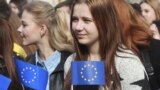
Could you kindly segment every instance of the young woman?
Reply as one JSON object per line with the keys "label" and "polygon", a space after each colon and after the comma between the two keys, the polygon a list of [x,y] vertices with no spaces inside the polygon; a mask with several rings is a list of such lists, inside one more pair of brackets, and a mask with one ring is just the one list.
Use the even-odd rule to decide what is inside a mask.
{"label": "young woman", "polygon": [[35,65],[39,65],[48,71],[49,75],[49,78],[46,90],[62,90],[64,81],[64,73],[63,66],[66,59],[69,54],[74,50],[73,43],[70,39],[69,40],[71,34],[68,34],[69,30],[62,30],[65,29],[63,28],[68,29],[67,24],[67,23],[63,21],[58,13],[59,12],[55,12],[53,7],[49,3],[41,1],[34,1],[28,4],[27,4],[22,15],[22,25],[19,27],[18,32],[19,30],[21,36],[23,39],[23,45],[29,45],[33,44],[37,46],[38,50],[33,55],[29,57],[29,62]]}
{"label": "young woman", "polygon": [[150,57],[150,61],[152,65],[154,70],[154,74],[152,76],[154,77],[151,77],[156,79],[154,79],[149,81],[153,82],[152,86],[153,90],[157,90],[160,89],[160,76],[159,78],[160,74],[160,60],[159,62],[160,58],[159,54],[160,52],[160,6],[159,8],[160,4],[160,0],[143,0],[140,5],[141,7],[142,15],[146,20],[150,26],[150,29],[153,33],[153,39],[151,43],[150,42],[149,53]]}
{"label": "young woman", "polygon": [[150,28],[153,32],[154,33],[153,38],[156,39],[160,40],[160,28],[159,30],[160,24],[160,20],[159,22],[160,18],[160,6],[159,8],[160,4],[160,1],[158,0],[143,0],[140,5],[141,7],[141,11],[143,12],[141,12],[143,17],[144,17],[146,21],[150,26]]}
{"label": "young woman", "polygon": [[[67,90],[150,90],[148,81],[147,74],[141,60],[138,47],[144,47],[148,45],[151,37],[149,31],[145,31],[147,26],[140,24],[142,23],[137,21],[142,18],[138,17],[132,17],[136,14],[132,12],[132,9],[129,4],[128,4],[123,0],[75,0],[73,3],[71,18],[71,28],[75,42],[76,53],[70,56],[67,60],[65,64],[65,73],[67,73],[65,81],[65,85],[64,89]],[[105,79],[106,83],[104,86],[85,86],[87,85],[82,86],[80,85],[76,86],[72,86],[71,81],[71,73],[69,69],[70,64],[73,60],[77,61],[81,61],[85,60],[90,61],[97,61],[101,60],[104,61],[105,67],[105,74],[106,78]],[[120,17],[120,10],[122,15],[125,17]],[[127,23],[123,23],[125,19]],[[133,24],[134,21],[137,24]]]}

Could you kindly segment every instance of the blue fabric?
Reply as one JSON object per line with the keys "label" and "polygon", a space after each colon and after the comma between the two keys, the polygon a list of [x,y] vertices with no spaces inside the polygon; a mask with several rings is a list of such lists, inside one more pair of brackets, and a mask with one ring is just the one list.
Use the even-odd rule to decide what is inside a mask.
{"label": "blue fabric", "polygon": [[[50,76],[53,72],[57,66],[60,62],[61,58],[61,52],[60,52],[56,50],[56,51],[45,60],[40,59],[40,57],[38,55],[38,50],[35,55],[36,55],[36,62],[38,66],[38,63],[40,63],[44,69],[46,69],[48,71],[49,75]],[[49,90],[49,79],[48,81],[46,90]]]}
{"label": "blue fabric", "polygon": [[71,63],[71,67],[72,83],[74,85],[104,85],[105,83],[105,75],[104,66],[104,62],[100,61],[74,61]]}
{"label": "blue fabric", "polygon": [[8,88],[11,82],[11,79],[8,78],[2,75],[0,75],[0,90],[8,90]]}
{"label": "blue fabric", "polygon": [[40,59],[40,56],[39,58],[37,51],[36,54],[36,63],[41,63],[41,64],[45,70],[46,69],[49,73],[49,75],[52,73],[60,62],[61,57],[61,53],[58,51],[56,51],[45,60]]}
{"label": "blue fabric", "polygon": [[48,72],[45,70],[37,66],[27,63],[23,61],[18,58],[15,58],[16,66],[16,67],[18,74],[20,80],[22,84],[33,89],[40,90],[45,90],[46,88],[48,77]]}

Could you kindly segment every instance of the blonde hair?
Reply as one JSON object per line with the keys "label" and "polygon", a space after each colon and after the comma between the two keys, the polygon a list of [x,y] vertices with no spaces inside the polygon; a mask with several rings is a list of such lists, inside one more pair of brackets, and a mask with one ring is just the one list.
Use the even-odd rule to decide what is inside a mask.
{"label": "blonde hair", "polygon": [[38,25],[45,24],[47,27],[48,31],[49,43],[52,49],[55,49],[61,51],[72,51],[74,50],[72,37],[69,30],[67,30],[68,28],[67,23],[65,17],[63,13],[59,11],[56,12],[53,7],[49,3],[41,1],[33,1],[32,3],[28,4],[25,8],[25,10],[33,15],[34,19],[34,20],[37,24]]}
{"label": "blonde hair", "polygon": [[[74,51],[74,49],[73,44],[74,46],[73,42],[73,38],[71,34],[71,30],[70,32],[69,28],[67,24],[67,20],[65,16],[67,14],[64,12],[59,10],[57,11],[56,12],[57,15],[55,17],[55,23],[57,24],[53,25],[53,29],[55,30],[52,30],[52,36],[51,37],[55,39],[55,44],[56,42],[57,46],[61,46],[59,48],[66,50],[65,49],[65,48],[69,50],[70,51]],[[62,46],[63,44],[63,48]],[[55,31],[56,30],[58,31]]]}
{"label": "blonde hair", "polygon": [[140,3],[144,3],[144,2],[150,5],[153,9],[156,15],[156,20],[160,20],[160,0],[145,0]]}

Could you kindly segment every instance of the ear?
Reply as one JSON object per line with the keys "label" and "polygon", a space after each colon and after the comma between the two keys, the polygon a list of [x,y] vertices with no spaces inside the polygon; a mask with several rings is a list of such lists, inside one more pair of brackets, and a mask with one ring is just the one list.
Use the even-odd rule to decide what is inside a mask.
{"label": "ear", "polygon": [[48,30],[46,25],[44,24],[42,24],[41,27],[41,32],[40,30],[41,37],[45,35],[47,31]]}

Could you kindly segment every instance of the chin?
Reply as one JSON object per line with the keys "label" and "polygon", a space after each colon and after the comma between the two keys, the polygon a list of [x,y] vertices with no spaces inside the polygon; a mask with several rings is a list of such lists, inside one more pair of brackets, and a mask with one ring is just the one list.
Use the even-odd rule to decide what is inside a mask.
{"label": "chin", "polygon": [[86,44],[90,43],[84,40],[78,40],[79,43],[83,45],[88,45]]}
{"label": "chin", "polygon": [[23,45],[27,46],[28,44],[27,43],[23,43]]}
{"label": "chin", "polygon": [[31,45],[31,43],[25,42],[23,42],[23,46],[24,45],[26,46]]}

